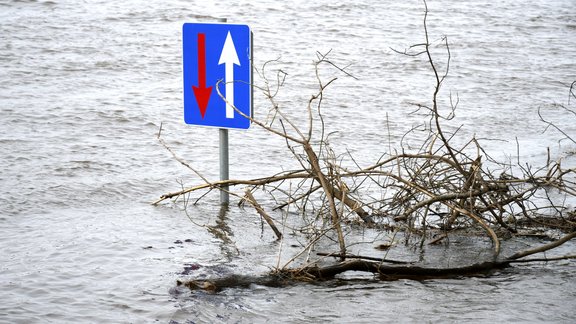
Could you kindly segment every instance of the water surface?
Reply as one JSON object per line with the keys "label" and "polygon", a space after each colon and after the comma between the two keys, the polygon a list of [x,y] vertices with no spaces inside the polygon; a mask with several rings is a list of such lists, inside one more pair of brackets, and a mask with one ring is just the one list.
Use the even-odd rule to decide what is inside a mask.
{"label": "water surface", "polygon": [[[351,277],[319,285],[299,285],[283,289],[256,287],[246,290],[229,290],[217,295],[173,292],[176,278],[226,273],[263,273],[276,264],[277,245],[271,232],[262,232],[256,212],[234,206],[220,214],[217,194],[208,195],[199,206],[190,208],[189,215],[199,223],[225,222],[235,245],[226,244],[190,222],[179,206],[168,204],[156,208],[149,205],[158,195],[202,182],[173,159],[155,140],[161,122],[164,137],[177,153],[210,179],[218,179],[218,131],[184,125],[181,98],[181,27],[184,22],[211,22],[224,17],[230,22],[249,24],[254,32],[254,65],[258,69],[270,59],[270,73],[279,68],[288,75],[276,99],[291,116],[302,116],[306,102],[317,89],[312,62],[318,53],[330,53],[329,58],[358,79],[350,78],[327,65],[322,67],[321,76],[339,78],[326,92],[323,109],[334,146],[342,153],[347,149],[364,165],[370,164],[390,147],[397,147],[403,133],[426,120],[421,114],[412,114],[412,103],[429,103],[434,82],[425,60],[399,56],[395,51],[423,41],[421,1],[397,1],[340,3],[332,1],[145,1],[0,1],[0,283],[0,321],[8,323],[80,322],[263,322],[270,318],[289,322],[471,321],[574,322],[575,262],[523,265],[491,277],[460,280],[378,282]],[[568,87],[576,78],[576,12],[573,0],[519,2],[508,0],[494,2],[429,0],[429,30],[439,68],[445,67],[445,52],[439,44],[446,35],[451,49],[450,73],[441,93],[442,108],[447,114],[450,93],[460,99],[456,117],[447,127],[463,126],[461,144],[475,134],[494,156],[514,160],[516,155],[532,163],[542,163],[548,146],[556,159],[576,149],[555,130],[547,131],[537,115],[538,110],[569,134],[576,134],[575,117],[557,106],[568,104]],[[293,167],[295,162],[280,140],[255,127],[245,132],[230,132],[231,177],[238,178],[258,177]],[[255,115],[265,119],[270,104],[259,90],[255,94]],[[574,252],[573,243],[557,253]],[[264,78],[255,76],[256,85],[264,85]],[[573,155],[564,164],[575,165]]]}

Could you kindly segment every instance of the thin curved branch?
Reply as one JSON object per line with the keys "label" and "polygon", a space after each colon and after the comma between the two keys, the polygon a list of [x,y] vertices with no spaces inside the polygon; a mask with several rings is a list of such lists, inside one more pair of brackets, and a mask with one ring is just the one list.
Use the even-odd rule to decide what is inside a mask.
{"label": "thin curved branch", "polygon": [[569,233],[571,234],[566,235],[559,239],[548,244],[543,245],[539,247],[518,252],[507,258],[509,260],[514,260],[530,255],[547,251],[551,249],[555,248],[576,237],[576,232]]}

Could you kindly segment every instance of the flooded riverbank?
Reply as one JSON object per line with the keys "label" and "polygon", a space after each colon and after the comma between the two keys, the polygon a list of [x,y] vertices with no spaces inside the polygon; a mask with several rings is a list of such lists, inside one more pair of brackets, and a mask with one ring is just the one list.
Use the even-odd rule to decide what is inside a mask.
{"label": "flooded riverbank", "polygon": [[[433,90],[424,64],[401,57],[390,48],[403,49],[422,40],[423,7],[421,1],[341,4],[327,1],[311,2],[229,1],[225,4],[202,1],[57,1],[0,1],[0,164],[0,323],[91,322],[139,323],[263,322],[272,319],[282,322],[375,322],[400,321],[461,322],[573,322],[576,268],[573,261],[519,265],[486,278],[381,282],[351,274],[330,282],[281,288],[230,289],[215,295],[202,292],[175,293],[176,280],[223,273],[262,274],[276,265],[279,246],[272,232],[262,228],[256,211],[231,205],[227,213],[221,213],[216,192],[188,210],[189,216],[202,225],[224,220],[233,245],[192,224],[179,205],[150,206],[162,194],[203,182],[180,165],[155,139],[161,122],[164,137],[177,153],[210,179],[218,179],[218,131],[184,125],[182,108],[181,31],[183,22],[211,22],[217,18],[251,25],[254,35],[254,64],[258,70],[266,61],[279,59],[273,66],[288,75],[277,99],[291,114],[299,115],[315,88],[312,62],[317,52],[331,52],[331,57],[359,80],[342,76],[326,91],[325,114],[335,147],[350,150],[362,165],[378,160],[384,146],[396,145],[406,131],[423,122],[410,103],[429,101]],[[511,161],[520,160],[537,164],[545,161],[548,147],[554,160],[566,156],[565,165],[574,165],[575,146],[540,122],[538,108],[570,135],[576,133],[575,122],[555,104],[567,104],[569,84],[576,79],[576,18],[571,0],[483,3],[468,1],[455,3],[430,0],[430,30],[435,41],[447,34],[453,59],[442,100],[457,92],[460,102],[452,127],[462,125],[462,142],[474,134],[495,156]],[[245,132],[230,132],[231,178],[253,178],[289,169],[294,162],[282,141],[255,127]],[[261,91],[255,93],[255,116],[265,118],[270,105]],[[467,253],[448,255],[436,251],[443,262],[462,259]],[[574,253],[574,242],[553,253],[558,255]],[[398,257],[413,258],[407,249]],[[254,78],[258,86],[264,84],[263,78]],[[518,248],[533,242],[516,242]],[[282,255],[292,253],[288,245]]]}

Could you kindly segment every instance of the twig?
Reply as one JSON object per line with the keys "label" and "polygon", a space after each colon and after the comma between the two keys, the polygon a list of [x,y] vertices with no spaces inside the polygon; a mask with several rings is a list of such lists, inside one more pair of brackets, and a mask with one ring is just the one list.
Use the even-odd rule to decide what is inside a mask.
{"label": "twig", "polygon": [[248,202],[249,202],[253,205],[256,210],[265,220],[272,229],[276,235],[279,241],[282,239],[282,234],[275,225],[272,219],[264,210],[261,206],[256,200],[253,196],[250,190],[251,189],[246,189],[245,192],[246,197]]}
{"label": "twig", "polygon": [[509,260],[513,260],[537,253],[544,252],[559,246],[572,239],[576,237],[576,232],[573,232],[555,241],[548,244],[543,245],[539,247],[518,252],[507,258]]}
{"label": "twig", "polygon": [[543,262],[558,261],[570,259],[576,259],[576,255],[565,255],[567,256],[563,256],[544,258],[523,259],[519,260],[520,259],[508,260],[505,262],[512,263],[520,263],[539,262]]}
{"label": "twig", "polygon": [[350,259],[362,259],[382,262],[396,264],[411,264],[414,262],[402,261],[388,259],[366,256],[350,254],[347,254],[343,256],[337,253],[333,253],[317,252],[316,254],[320,256],[326,256],[339,258]]}

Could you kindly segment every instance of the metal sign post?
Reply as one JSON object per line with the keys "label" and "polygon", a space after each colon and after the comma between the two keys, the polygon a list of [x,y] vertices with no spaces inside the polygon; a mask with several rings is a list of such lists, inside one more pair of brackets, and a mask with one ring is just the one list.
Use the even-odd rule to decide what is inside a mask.
{"label": "metal sign post", "polygon": [[[183,25],[184,119],[187,124],[215,127],[219,128],[220,160],[220,180],[229,180],[228,129],[248,129],[251,123],[252,109],[252,34],[248,25],[222,24],[208,24],[186,23]],[[228,185],[221,187],[220,200],[222,204],[229,204]]]}
{"label": "metal sign post", "polygon": [[[220,128],[219,131],[219,141],[220,179],[222,181],[229,180],[229,156],[228,133],[228,129],[224,129]],[[220,203],[224,205],[229,203],[229,195],[228,191],[229,187],[228,185],[222,185],[220,193]]]}
{"label": "metal sign post", "polygon": [[[228,130],[224,128],[219,128],[219,143],[220,177],[221,181],[229,180],[229,155],[228,134]],[[229,185],[223,185],[220,191],[220,201],[221,205],[229,205],[229,191],[228,193]],[[227,18],[223,18],[219,21],[226,24]]]}

